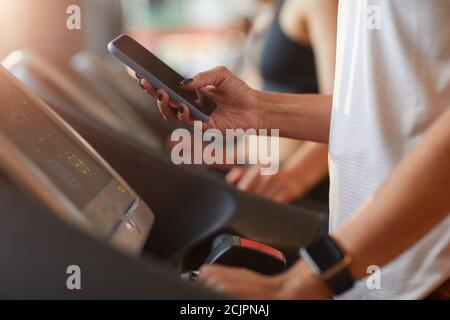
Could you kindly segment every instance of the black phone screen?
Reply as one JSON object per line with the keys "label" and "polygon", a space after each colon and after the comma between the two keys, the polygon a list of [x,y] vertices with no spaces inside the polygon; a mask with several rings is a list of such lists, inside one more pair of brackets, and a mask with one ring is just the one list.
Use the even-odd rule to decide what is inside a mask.
{"label": "black phone screen", "polygon": [[163,83],[179,95],[198,109],[199,111],[208,116],[216,110],[217,106],[214,101],[197,91],[191,91],[182,89],[179,84],[185,79],[135,40],[127,36],[123,36],[113,43],[118,48],[125,54],[157,78]]}

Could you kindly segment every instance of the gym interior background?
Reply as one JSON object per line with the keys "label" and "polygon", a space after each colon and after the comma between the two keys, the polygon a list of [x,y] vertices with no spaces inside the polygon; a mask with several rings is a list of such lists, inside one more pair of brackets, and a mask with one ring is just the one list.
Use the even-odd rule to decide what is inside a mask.
{"label": "gym interior background", "polygon": [[[10,224],[0,224],[0,265],[15,265],[15,268],[0,268],[0,298],[169,298],[192,299],[225,298],[205,289],[197,289],[179,280],[179,276],[195,277],[194,271],[204,263],[216,261],[218,248],[226,244],[233,246],[236,240],[232,235],[246,239],[243,243],[274,253],[271,258],[255,253],[247,260],[232,255],[224,258],[229,265],[246,263],[247,267],[269,274],[290,267],[298,258],[298,248],[328,234],[328,203],[314,198],[291,205],[283,205],[239,192],[225,183],[222,174],[210,168],[174,166],[170,161],[165,146],[168,134],[175,128],[161,120],[154,101],[141,91],[131,73],[107,54],[107,44],[119,34],[126,33],[134,37],[185,77],[218,65],[225,65],[257,88],[260,84],[259,74],[247,66],[249,55],[248,40],[254,18],[267,10],[266,1],[249,0],[0,0],[0,58],[9,71],[19,79],[87,140],[114,170],[113,177],[124,183],[116,190],[122,194],[132,194],[148,205],[155,222],[147,238],[136,244],[131,243],[133,254],[124,254],[101,241],[97,241],[55,218],[55,209],[39,199],[39,190],[24,192],[23,183],[13,183],[17,177],[9,174],[8,167],[0,167],[0,194],[3,211],[18,213],[7,218]],[[76,260],[87,274],[84,290],[76,293],[67,290],[67,267]],[[81,7],[82,21],[81,30],[69,30],[66,26],[68,14],[66,10],[71,4]],[[139,221],[131,221],[126,227],[139,230]],[[35,270],[43,271],[38,278]],[[112,234],[108,239],[116,240]],[[33,266],[30,270],[22,266]]]}
{"label": "gym interior background", "polygon": [[[214,0],[84,0],[43,0],[38,3],[25,0],[10,1],[0,0],[0,29],[3,36],[0,48],[0,59],[4,57],[14,50],[25,48],[32,48],[58,60],[74,54],[85,48],[101,54],[106,54],[105,46],[113,35],[125,31],[141,41],[181,73],[189,74],[217,65],[226,65],[233,69],[238,67],[245,42],[245,37],[251,19],[258,11],[257,0],[226,1]],[[81,6],[83,23],[81,30],[66,30],[66,8],[73,4]],[[48,44],[59,44],[57,52]]]}
{"label": "gym interior background", "polygon": [[[237,72],[243,69],[244,54],[251,21],[265,1],[245,0],[83,0],[0,0],[0,56],[3,66],[0,78],[5,89],[1,98],[25,109],[20,112],[8,109],[9,115],[27,118],[26,112],[41,113],[36,119],[46,119],[46,123],[33,123],[33,130],[55,130],[54,125],[65,127],[49,110],[47,106],[33,100],[35,94],[80,134],[98,153],[93,152],[72,132],[59,133],[61,140],[49,133],[44,134],[57,150],[83,145],[77,154],[65,152],[66,168],[54,164],[55,158],[46,162],[54,170],[49,173],[45,167],[11,168],[22,162],[13,158],[6,147],[2,147],[5,157],[0,176],[2,213],[14,212],[1,227],[0,260],[13,268],[0,268],[0,298],[176,298],[187,299],[224,298],[202,288],[195,288],[179,280],[180,274],[189,277],[205,262],[217,262],[223,246],[233,248],[223,262],[230,265],[245,266],[267,274],[283,271],[298,259],[298,248],[327,233],[327,205],[319,202],[304,206],[286,206],[237,191],[225,182],[221,173],[202,166],[175,166],[171,162],[164,144],[173,127],[162,119],[153,100],[141,90],[132,76],[122,65],[107,54],[106,45],[119,34],[128,33],[152,50],[184,76],[218,65],[225,65]],[[79,199],[79,195],[45,187],[40,179],[59,172],[65,180],[73,169],[86,175],[98,169],[118,183],[113,191],[109,184],[104,191],[117,197],[136,197],[129,206],[120,205],[109,207],[113,211],[122,208],[127,220],[134,209],[135,216],[108,235],[106,240],[123,251],[118,251],[67,225],[55,215],[63,206],[68,212]],[[83,268],[83,289],[79,292],[68,290],[67,278],[74,262]],[[70,4],[81,7],[82,21],[81,30],[68,30],[66,23]],[[55,149],[32,148],[19,156],[35,150],[41,156],[51,156]],[[236,245],[251,253],[247,259],[235,254]],[[130,240],[115,235],[134,231],[140,235]],[[5,141],[21,144],[22,135],[12,134]],[[98,199],[88,191],[95,184],[86,183],[84,197]],[[104,231],[104,221],[95,220],[94,224]],[[24,177],[38,179],[33,183],[25,183]],[[99,155],[111,166],[112,170],[100,160]],[[97,165],[84,166],[94,159]],[[35,139],[38,134],[32,134],[25,139]],[[16,82],[10,75],[17,77],[23,84]],[[32,102],[35,108],[27,109]]]}

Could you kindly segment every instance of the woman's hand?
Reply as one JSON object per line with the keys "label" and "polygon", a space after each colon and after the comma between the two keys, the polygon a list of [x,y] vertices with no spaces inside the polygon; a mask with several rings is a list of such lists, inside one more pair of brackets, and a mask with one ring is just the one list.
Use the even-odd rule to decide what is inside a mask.
{"label": "woman's hand", "polygon": [[[251,128],[254,129],[259,129],[259,121],[258,92],[254,90],[224,67],[217,67],[217,68],[204,72],[198,74],[191,79],[184,80],[180,85],[184,90],[198,90],[212,99],[217,103],[218,108],[211,116],[209,122],[204,124],[203,129],[218,129],[225,134],[225,129],[231,129],[240,128],[246,130]],[[137,76],[140,82],[141,87],[151,95],[157,98],[159,110],[165,119],[169,121],[179,121],[192,126],[194,120],[190,115],[190,111],[186,105],[179,105],[172,100],[165,91],[161,89],[157,91],[148,81],[141,79]]]}
{"label": "woman's hand", "polygon": [[269,176],[260,175],[260,166],[253,166],[249,168],[237,166],[230,170],[226,178],[227,182],[236,186],[239,190],[257,195],[261,197],[281,203],[289,203],[299,198],[306,190],[306,189],[302,182],[302,178],[297,175],[286,170],[281,169],[277,174]]}
{"label": "woman's hand", "polygon": [[331,293],[327,286],[316,276],[311,273],[303,261],[297,263],[289,270],[279,275],[273,276],[265,276],[249,270],[234,268],[218,265],[209,265],[203,266],[200,270],[200,275],[199,279],[201,283],[221,293],[242,299],[274,300],[313,299],[326,299],[331,297]]}
{"label": "woman's hand", "polygon": [[260,167],[256,166],[248,168],[237,166],[231,169],[227,177],[227,181],[231,184],[235,185],[239,190],[252,193],[271,200],[282,203],[288,203],[298,199],[306,192],[315,186],[326,177],[328,170],[328,146],[316,143],[304,142],[300,146],[289,158],[285,160],[280,170],[277,174],[270,176],[264,176],[260,174]]}
{"label": "woman's hand", "polygon": [[231,268],[219,265],[208,265],[202,267],[200,271],[200,275],[199,279],[201,283],[221,293],[242,299],[273,300],[286,299],[282,295],[282,291],[284,284],[283,277],[269,277],[261,275],[246,269]]}

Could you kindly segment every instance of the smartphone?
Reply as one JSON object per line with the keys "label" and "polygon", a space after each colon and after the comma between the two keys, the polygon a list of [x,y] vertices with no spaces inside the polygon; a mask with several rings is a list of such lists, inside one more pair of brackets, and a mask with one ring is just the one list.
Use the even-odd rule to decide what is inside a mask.
{"label": "smartphone", "polygon": [[214,101],[198,91],[192,90],[185,90],[180,87],[180,83],[185,79],[135,40],[126,35],[122,35],[108,43],[108,51],[114,56],[133,70],[139,75],[151,83],[156,89],[163,89],[177,104],[185,104],[189,108],[191,116],[195,119],[204,122],[208,122],[211,114],[217,109],[217,105]]}

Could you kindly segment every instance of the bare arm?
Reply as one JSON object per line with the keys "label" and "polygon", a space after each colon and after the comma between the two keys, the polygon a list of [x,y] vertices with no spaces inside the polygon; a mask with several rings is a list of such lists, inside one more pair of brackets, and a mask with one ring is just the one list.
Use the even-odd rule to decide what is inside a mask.
{"label": "bare arm", "polygon": [[309,142],[304,142],[298,150],[287,159],[283,164],[283,170],[287,172],[297,180],[302,194],[308,191],[319,182],[326,177],[328,170],[328,145]]}
{"label": "bare arm", "polygon": [[[282,164],[279,172],[272,176],[263,176],[259,174],[259,168],[246,168],[238,166],[234,167],[227,176],[227,181],[235,185],[238,189],[258,195],[262,197],[284,203],[290,202],[299,198],[324,178],[328,172],[328,147],[324,144],[298,141],[294,150]],[[321,94],[329,94],[333,93],[336,49],[337,19],[338,0],[288,0],[283,3],[279,19],[284,33],[301,44],[306,43],[310,44],[314,51],[317,77]],[[287,147],[282,142],[279,147]]]}
{"label": "bare arm", "polygon": [[[298,139],[324,143],[328,143],[330,128],[332,99],[331,95],[292,95],[267,93],[260,95],[262,120],[262,124],[268,128],[279,128],[282,136]],[[320,92],[326,94],[333,93],[335,67],[338,0],[310,0],[307,5],[306,21],[310,42],[315,54],[319,82]]]}
{"label": "bare arm", "polygon": [[450,110],[448,110],[432,127],[416,147],[401,163],[384,185],[355,217],[334,235],[354,256],[353,274],[358,277],[363,276],[368,265],[372,264],[383,265],[397,256],[421,238],[447,216],[450,211],[450,201],[449,197],[450,185],[450,170],[448,170],[450,163]]}
{"label": "bare arm", "polygon": [[[403,161],[380,189],[353,218],[334,234],[334,238],[353,256],[351,271],[354,277],[358,279],[366,276],[367,267],[371,265],[383,266],[398,256],[422,238],[446,217],[450,211],[450,201],[448,195],[450,188],[450,137],[450,109],[430,128],[420,142]],[[315,298],[325,297],[327,291],[322,284],[313,279],[305,272],[306,266],[301,263],[291,271],[292,278],[299,274],[297,285],[300,290],[295,294],[303,298],[307,292],[317,292]],[[310,285],[318,290],[311,290]]]}
{"label": "bare arm", "polygon": [[314,51],[320,91],[321,93],[332,94],[334,87],[334,79],[336,60],[337,20],[338,10],[338,0],[312,0],[308,2],[308,11],[306,17],[307,26],[311,45]]}
{"label": "bare arm", "polygon": [[297,139],[324,143],[328,143],[330,130],[332,103],[332,96],[310,94],[312,95],[284,94],[258,92],[258,98],[260,113],[260,120],[259,127],[280,129],[281,136]]}
{"label": "bare arm", "polygon": [[[306,28],[308,32],[310,44],[314,51],[320,93],[325,94],[332,94],[334,87],[335,64],[336,58],[336,48],[337,26],[338,4],[338,0],[314,0],[306,2],[305,14]],[[300,184],[301,182],[302,194],[324,178],[328,171],[328,163],[327,159],[328,149],[326,145],[308,142],[306,142],[289,158],[283,166],[285,170],[295,177]]]}
{"label": "bare arm", "polygon": [[[245,130],[250,129],[280,129],[281,136],[304,140],[328,143],[331,117],[332,96],[311,94],[307,95],[267,93],[254,90],[225,67],[219,67],[197,74],[191,79],[187,79],[180,84],[186,90],[200,90],[212,98],[218,105],[218,110],[212,114],[209,122],[203,125],[204,130],[214,128],[224,132],[228,129],[240,128]],[[178,104],[170,99],[169,95],[162,90],[157,90],[147,81],[138,77],[140,84],[144,90],[158,99],[158,108],[166,120],[181,122],[193,126],[193,120],[187,106]]]}
{"label": "bare arm", "polygon": [[[260,95],[259,100],[261,104],[262,124],[268,128],[279,128],[282,136],[298,139],[324,143],[328,143],[330,129],[332,97],[324,95],[292,95],[268,93]],[[308,4],[308,13],[305,15],[310,42],[315,54],[320,90],[322,93],[329,94],[333,93],[335,67],[338,1],[332,0],[310,0]]]}
{"label": "bare arm", "polygon": [[[350,269],[355,279],[363,278],[366,274],[367,267],[371,265],[382,266],[400,255],[423,237],[448,216],[450,209],[450,202],[448,195],[450,188],[450,170],[446,170],[450,162],[450,108],[428,131],[417,146],[409,153],[385,183],[357,214],[333,235],[340,244],[353,258]],[[202,269],[201,278],[205,283],[221,291],[243,298],[278,299],[312,299],[329,298],[331,294],[326,285],[309,272],[305,262],[299,262],[285,274],[274,278],[260,276],[249,271],[215,266],[207,266]]]}

